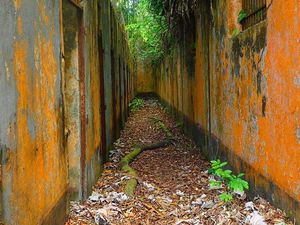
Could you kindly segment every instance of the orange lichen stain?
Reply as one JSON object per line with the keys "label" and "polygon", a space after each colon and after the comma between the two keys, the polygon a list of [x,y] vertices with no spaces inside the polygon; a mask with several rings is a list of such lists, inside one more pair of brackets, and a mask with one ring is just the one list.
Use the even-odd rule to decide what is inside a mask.
{"label": "orange lichen stain", "polygon": [[98,58],[92,55],[90,56],[91,62],[90,61],[91,74],[91,83],[90,81],[91,87],[90,86],[91,92],[91,96],[92,106],[91,104],[92,115],[90,124],[93,124],[93,126],[88,126],[87,133],[88,131],[87,142],[87,151],[86,153],[87,155],[86,158],[88,164],[92,158],[95,154],[97,150],[98,150],[101,143],[100,140],[101,135],[100,134],[101,125],[100,116],[100,93],[99,88],[100,90],[100,85],[99,75],[97,69],[94,65],[97,65],[96,61],[93,61]]}
{"label": "orange lichen stain", "polygon": [[[41,40],[36,41],[41,70],[36,72],[35,76],[32,76],[33,72],[29,69],[27,60],[29,44],[25,41],[15,42],[14,61],[15,78],[18,92],[17,115],[17,131],[17,153],[15,163],[16,167],[12,170],[13,176],[13,185],[12,190],[14,194],[11,199],[16,223],[25,225],[38,224],[41,222],[41,216],[49,212],[55,205],[61,196],[66,190],[66,170],[65,157],[62,153],[61,148],[62,148],[60,114],[58,106],[55,100],[56,93],[57,65],[54,55],[52,42],[42,38]],[[29,129],[29,125],[35,129]],[[35,205],[34,209],[29,206]]]}
{"label": "orange lichen stain", "polygon": [[208,61],[205,54],[203,50],[204,46],[202,44],[203,40],[202,39],[202,34],[200,29],[200,25],[198,25],[197,28],[196,52],[195,63],[196,61],[195,70],[195,78],[193,91],[194,99],[194,119],[196,123],[206,130],[208,130],[207,123],[208,125],[208,113],[208,105],[207,98],[208,100],[207,91],[208,91],[207,84],[207,76],[205,73],[205,63],[208,63]]}
{"label": "orange lichen stain", "polygon": [[[18,205],[27,209],[28,205],[26,200],[34,198],[32,190],[34,189],[34,185],[30,181],[32,178],[33,173],[32,162],[34,162],[31,155],[33,151],[34,147],[34,140],[32,140],[28,126],[27,114],[31,113],[29,109],[33,108],[32,102],[30,98],[32,94],[30,86],[30,82],[27,75],[28,73],[26,58],[27,58],[28,42],[17,42],[16,45],[14,54],[14,63],[16,83],[19,94],[18,98],[17,119],[17,150],[18,152],[15,163],[19,166],[12,169],[15,171],[11,171],[17,176],[13,176],[13,185],[12,189],[15,194],[11,200],[13,203],[12,205],[16,207],[18,206],[17,201],[22,203]],[[17,224],[28,224],[29,224],[29,221],[36,221],[33,214],[35,213],[26,215],[25,210],[15,214],[19,216],[16,218]],[[20,220],[28,220],[27,222],[23,223]],[[23,193],[20,196],[19,193]]]}
{"label": "orange lichen stain", "polygon": [[300,176],[299,169],[300,153],[300,146],[297,142],[295,132],[297,127],[296,116],[299,112],[300,98],[300,91],[293,83],[293,72],[298,70],[300,56],[299,45],[296,40],[300,38],[300,22],[294,19],[298,17],[300,11],[295,10],[298,1],[287,1],[284,8],[278,1],[273,3],[268,13],[268,30],[267,34],[268,44],[268,51],[266,57],[265,73],[268,74],[268,87],[267,118],[268,122],[260,121],[262,128],[270,135],[267,138],[265,133],[261,132],[261,136],[265,141],[266,145],[265,149],[270,159],[265,163],[269,169],[270,178],[279,186],[286,191],[297,200],[300,201],[300,192],[296,193],[296,189],[299,184]]}
{"label": "orange lichen stain", "polygon": [[45,24],[45,25],[49,25],[49,16],[47,15],[48,11],[47,13],[46,8],[44,0],[40,0],[38,4],[39,4],[39,8],[40,16],[42,20],[42,22],[46,23]]}
{"label": "orange lichen stain", "polygon": [[14,0],[14,3],[15,7],[17,10],[20,9],[22,2],[22,0]]}
{"label": "orange lichen stain", "polygon": [[20,15],[17,20],[17,27],[18,35],[22,35],[23,33],[23,23],[22,18]]}

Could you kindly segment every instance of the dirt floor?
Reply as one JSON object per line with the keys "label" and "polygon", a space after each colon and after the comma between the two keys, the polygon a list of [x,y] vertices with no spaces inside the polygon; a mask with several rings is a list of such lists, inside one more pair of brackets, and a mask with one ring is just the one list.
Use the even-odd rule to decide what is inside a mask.
{"label": "dirt floor", "polygon": [[[120,137],[114,144],[114,148],[110,155],[110,162],[105,164],[104,172],[95,186],[92,195],[83,203],[71,202],[70,218],[66,225],[81,224],[118,224],[122,225],[133,224],[156,224],[174,224],[178,225],[191,224],[250,224],[254,225],[273,224],[279,225],[292,224],[286,220],[283,212],[273,207],[263,199],[259,197],[251,200],[247,199],[245,194],[241,196],[236,195],[232,201],[226,203],[219,200],[219,194],[227,190],[223,187],[217,189],[210,187],[209,180],[214,178],[207,172],[211,164],[201,156],[201,152],[189,138],[182,134],[179,123],[173,120],[156,100],[147,100],[141,109],[131,114]],[[133,146],[151,144],[165,139],[167,134],[154,120],[160,119],[173,135],[172,144],[167,147],[146,151],[140,154],[131,165],[138,173],[138,186],[134,197],[130,198],[123,193],[125,185],[129,178],[127,174],[120,170],[119,162],[123,156],[132,151]]]}

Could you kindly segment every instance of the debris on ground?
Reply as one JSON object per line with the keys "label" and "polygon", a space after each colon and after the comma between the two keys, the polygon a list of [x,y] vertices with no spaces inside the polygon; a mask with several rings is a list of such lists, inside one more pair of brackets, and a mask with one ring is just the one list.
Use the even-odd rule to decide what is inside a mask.
{"label": "debris on ground", "polygon": [[[201,154],[201,152],[191,140],[181,133],[180,126],[176,126],[179,122],[173,120],[156,100],[147,100],[142,108],[135,112],[129,117],[121,136],[114,144],[114,148],[110,153],[110,162],[105,164],[104,172],[94,187],[91,196],[83,203],[71,202],[70,217],[66,225],[125,225],[129,224],[136,225],[140,224],[145,225],[151,224],[156,225],[169,225],[174,224],[179,225],[222,224],[226,225],[237,224],[263,225],[268,224],[284,225],[293,224],[287,221],[283,212],[273,207],[266,201],[259,197],[251,201],[244,194],[242,198],[238,198],[226,203],[220,201],[219,194],[225,192],[225,186],[215,189],[210,187],[208,180],[212,179],[208,173],[209,164]],[[143,152],[129,165],[137,171],[138,185],[134,197],[130,197],[123,193],[124,187],[130,177],[120,170],[120,160],[136,146],[159,142],[167,138],[167,133],[149,118],[156,118],[163,122],[167,128],[172,130],[174,142],[170,145],[150,151]]]}

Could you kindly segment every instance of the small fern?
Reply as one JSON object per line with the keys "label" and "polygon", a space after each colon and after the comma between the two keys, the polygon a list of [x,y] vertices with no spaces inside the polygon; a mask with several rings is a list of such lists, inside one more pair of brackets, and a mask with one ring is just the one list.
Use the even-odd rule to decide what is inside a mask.
{"label": "small fern", "polygon": [[227,162],[222,162],[218,159],[219,160],[214,161],[216,160],[211,161],[211,168],[207,171],[211,174],[215,174],[217,170],[227,165]]}

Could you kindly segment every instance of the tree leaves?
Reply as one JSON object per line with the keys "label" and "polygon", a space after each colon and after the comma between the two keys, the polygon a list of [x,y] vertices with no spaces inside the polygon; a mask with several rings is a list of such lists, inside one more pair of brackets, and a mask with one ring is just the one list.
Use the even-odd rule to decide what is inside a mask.
{"label": "tree leaves", "polygon": [[[126,22],[126,29],[129,35],[129,40],[131,51],[136,57],[140,61],[144,63],[156,63],[160,61],[163,57],[165,52],[164,43],[168,30],[168,26],[165,18],[162,13],[162,9],[155,8],[157,7],[163,7],[157,3],[153,4],[152,0],[140,0],[133,4],[127,4],[131,7],[123,7],[125,4],[119,5],[124,15],[130,15],[130,19],[125,20]],[[127,1],[131,2],[134,0],[127,0]],[[123,2],[126,0],[121,0],[119,1]],[[134,14],[130,13],[134,11]]]}

